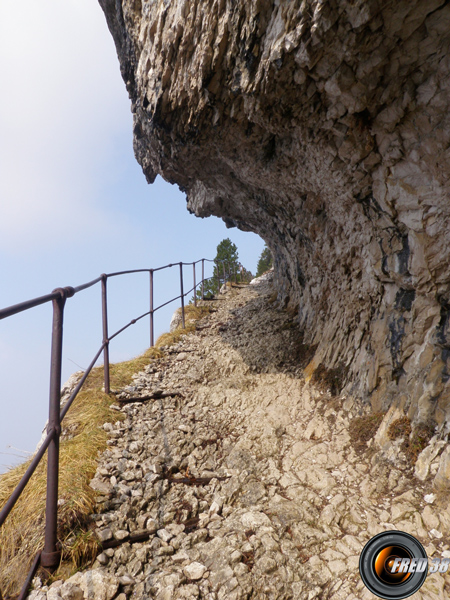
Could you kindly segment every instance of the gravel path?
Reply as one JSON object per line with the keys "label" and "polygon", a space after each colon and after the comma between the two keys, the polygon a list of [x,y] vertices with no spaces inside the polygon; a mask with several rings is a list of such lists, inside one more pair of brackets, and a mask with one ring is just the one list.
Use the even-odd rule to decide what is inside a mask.
{"label": "gravel path", "polygon": [[[303,371],[309,353],[288,314],[271,304],[271,285],[267,282],[232,290],[211,305],[215,311],[197,324],[197,331],[166,350],[166,355],[135,376],[134,384],[124,391],[130,397],[169,394],[165,397],[117,406],[126,416],[125,420],[104,424],[111,435],[92,484],[98,492],[98,514],[94,515],[96,531],[107,547],[111,540],[126,541],[118,547],[104,549],[91,570],[31,593],[32,600],[134,599],[155,598],[161,600],[205,598],[209,600],[272,599],[313,599],[354,600],[375,598],[362,584],[358,570],[359,555],[366,542],[378,532],[395,529],[412,533],[423,543],[429,556],[450,555],[450,514],[447,500],[428,496],[433,490],[413,477],[400,453],[395,466],[372,448],[362,449],[352,442],[349,433],[350,420],[369,411],[350,398],[336,397],[304,380]],[[414,599],[435,600],[450,598],[450,576],[431,574]],[[134,537],[144,532],[149,540],[133,543]]]}

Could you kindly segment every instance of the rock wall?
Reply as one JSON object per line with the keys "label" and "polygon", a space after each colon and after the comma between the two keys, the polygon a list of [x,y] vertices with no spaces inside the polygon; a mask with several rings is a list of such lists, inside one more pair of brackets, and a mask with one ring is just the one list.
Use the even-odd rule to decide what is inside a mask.
{"label": "rock wall", "polygon": [[122,73],[133,104],[135,153],[149,182],[159,174],[187,193],[187,209],[201,217],[217,215],[229,226],[259,233],[274,252],[279,301],[297,311],[306,342],[316,350],[308,374],[322,362],[327,368],[341,368],[347,375],[346,391],[372,402],[374,410],[405,410],[414,423],[429,422],[445,433],[450,413],[448,374],[450,352],[449,191],[450,155],[449,78],[450,2],[442,0],[277,0],[232,1],[228,0],[99,0],[116,44]]}

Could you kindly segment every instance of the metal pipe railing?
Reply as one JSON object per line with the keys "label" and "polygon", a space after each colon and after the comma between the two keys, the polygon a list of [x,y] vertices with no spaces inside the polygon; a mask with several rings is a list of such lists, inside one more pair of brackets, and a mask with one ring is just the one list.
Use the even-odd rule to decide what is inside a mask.
{"label": "metal pipe railing", "polygon": [[153,270],[150,270],[150,347],[154,347],[154,310],[153,305],[154,301],[153,292]]}
{"label": "metal pipe railing", "polygon": [[57,548],[57,517],[58,495],[59,461],[59,442],[61,430],[60,415],[60,398],[62,363],[64,306],[66,302],[67,290],[60,289],[60,298],[53,299],[53,321],[51,355],[50,390],[48,427],[54,430],[54,434],[48,448],[47,478],[46,514],[45,537],[44,549],[41,554],[40,563],[44,568],[53,569],[59,565],[61,555]]}
{"label": "metal pipe railing", "polygon": [[194,305],[196,308],[197,304],[197,299],[196,280],[196,267],[194,262],[193,264],[193,281],[194,285],[193,290],[194,288]]}
{"label": "metal pipe railing", "polygon": [[107,310],[107,277],[105,273],[101,277],[101,287],[102,309],[102,319],[103,341],[104,349],[103,347],[104,359],[104,389],[106,394],[110,394],[110,380],[109,357],[108,323]]}
{"label": "metal pipe railing", "polygon": [[[182,325],[185,329],[185,296],[194,291],[194,304],[197,305],[196,263],[202,262],[201,298],[204,299],[204,282],[211,278],[205,278],[205,262],[213,262],[216,266],[220,292],[219,262],[225,262],[202,258],[195,262],[170,264],[153,269],[139,269],[103,274],[91,281],[75,287],[57,288],[50,293],[0,310],[0,320],[51,301],[53,305],[49,406],[49,417],[46,437],[30,463],[22,478],[0,512],[0,528],[6,520],[46,452],[48,450],[46,511],[45,520],[44,548],[35,558],[30,572],[20,594],[19,599],[25,598],[31,580],[40,564],[51,572],[59,565],[61,557],[57,537],[58,484],[59,476],[59,446],[61,431],[61,423],[102,352],[104,360],[104,385],[105,393],[110,394],[110,374],[109,345],[112,340],[130,326],[148,315],[150,316],[150,345],[154,347],[154,312],[179,299],[181,300]],[[67,299],[101,281],[102,327],[103,340],[101,346],[70,396],[64,407],[60,408],[64,310]],[[134,319],[110,336],[108,330],[108,305],[107,278],[143,272],[149,273],[150,281],[150,310]],[[178,264],[180,272],[180,295],[154,308],[154,272],[175,266]],[[183,266],[193,265],[193,287],[184,293]],[[223,263],[224,278],[226,282],[225,267]]]}
{"label": "metal pipe railing", "polygon": [[182,323],[182,327],[185,328],[185,322],[184,303],[183,282],[183,263],[179,262],[180,270],[180,280],[181,300],[181,305]]}
{"label": "metal pipe railing", "polygon": [[201,291],[201,299],[204,300],[204,259],[202,259],[202,274]]}

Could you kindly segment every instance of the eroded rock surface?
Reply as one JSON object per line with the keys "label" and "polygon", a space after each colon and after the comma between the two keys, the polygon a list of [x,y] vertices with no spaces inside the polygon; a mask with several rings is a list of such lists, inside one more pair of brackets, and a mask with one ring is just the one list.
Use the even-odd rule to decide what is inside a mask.
{"label": "eroded rock surface", "polygon": [[450,409],[448,379],[450,349],[449,224],[450,96],[449,68],[450,6],[445,0],[281,0],[277,1],[181,0],[170,2],[142,0],[100,0],[117,47],[122,73],[132,100],[135,153],[150,183],[158,173],[187,192],[189,210],[200,216],[217,215],[229,225],[261,234],[275,254],[276,283],[280,299],[296,309],[308,343],[317,346],[313,366],[348,367],[348,391],[371,402],[376,411],[394,405],[407,412],[414,423],[429,422],[445,428]]}
{"label": "eroded rock surface", "polygon": [[[290,315],[268,302],[273,292],[269,282],[230,291],[212,304],[218,310],[197,323],[197,329],[134,377],[134,384],[125,391],[133,397],[147,397],[159,389],[175,395],[116,407],[127,418],[116,422],[114,409],[104,427],[109,433],[108,449],[104,452],[92,485],[98,492],[98,511],[92,518],[97,536],[105,545],[92,569],[33,592],[29,600],[149,599],[266,600],[306,599],[369,600],[375,597],[365,589],[358,572],[359,555],[366,542],[378,532],[397,529],[412,533],[424,544],[429,557],[450,556],[450,511],[446,494],[433,490],[432,484],[443,450],[441,446],[432,452],[427,475],[417,480],[400,449],[389,463],[371,440],[368,448],[351,437],[352,424],[370,408],[346,396],[332,397],[326,389],[305,380],[302,367],[308,352]],[[450,575],[430,574],[415,600],[445,600],[450,594]],[[147,540],[133,544],[133,536],[146,532]],[[113,540],[122,545],[112,548],[107,545]]]}

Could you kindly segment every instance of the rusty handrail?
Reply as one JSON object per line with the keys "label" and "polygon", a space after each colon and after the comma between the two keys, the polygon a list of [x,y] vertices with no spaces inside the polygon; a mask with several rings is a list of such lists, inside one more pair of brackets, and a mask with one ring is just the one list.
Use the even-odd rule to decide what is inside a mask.
{"label": "rusty handrail", "polygon": [[22,302],[18,304],[10,306],[0,310],[0,320],[29,309],[45,303],[51,301],[60,294],[51,293],[28,301]]}
{"label": "rusty handrail", "polygon": [[[216,265],[219,290],[220,284],[219,262],[223,263],[223,278],[226,283],[225,261],[220,261],[204,258],[188,263],[179,262],[152,269],[139,269],[103,274],[91,281],[74,287],[57,288],[49,294],[10,306],[0,310],[0,320],[48,302],[53,304],[52,344],[51,355],[49,417],[46,436],[14,491],[0,511],[0,527],[3,525],[47,450],[48,450],[47,481],[47,491],[44,548],[36,556],[18,599],[23,600],[26,596],[31,580],[39,565],[52,572],[59,564],[61,557],[57,541],[58,479],[59,475],[59,443],[61,432],[61,423],[102,352],[104,353],[104,385],[105,393],[110,393],[109,360],[109,343],[127,328],[148,315],[150,316],[150,347],[154,346],[154,312],[175,301],[181,299],[182,326],[185,327],[185,313],[184,298],[194,290],[194,304],[197,304],[197,287],[201,284],[201,296],[204,300],[204,282],[211,278],[204,278],[205,262],[212,262]],[[102,319],[103,340],[100,347],[62,409],[60,408],[64,309],[67,299],[82,291],[95,285],[101,281]],[[132,320],[113,334],[108,335],[107,289],[107,281],[109,277],[146,272],[150,274],[150,310]],[[154,308],[154,286],[153,276],[155,272],[175,266],[179,266],[180,286],[180,295]],[[183,266],[193,266],[193,287],[184,293]],[[196,283],[196,265],[202,262],[202,280]],[[231,272],[228,265],[228,275],[231,282]]]}

